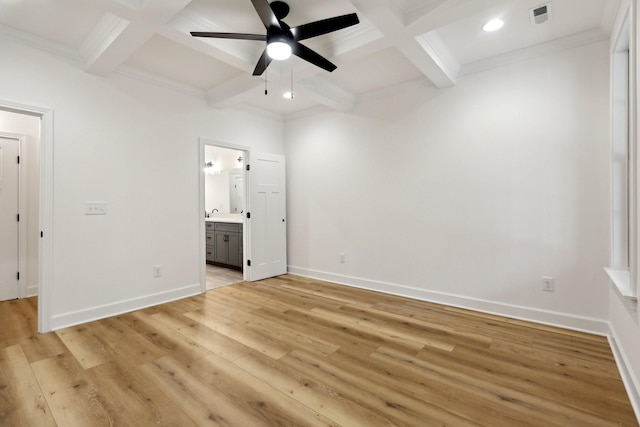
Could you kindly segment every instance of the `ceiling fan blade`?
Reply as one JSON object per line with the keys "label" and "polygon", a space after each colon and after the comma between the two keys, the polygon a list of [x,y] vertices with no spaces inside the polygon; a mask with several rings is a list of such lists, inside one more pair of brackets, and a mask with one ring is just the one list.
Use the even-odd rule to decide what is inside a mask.
{"label": "ceiling fan blade", "polygon": [[253,76],[258,76],[262,75],[272,60],[267,53],[266,49],[265,49],[262,54],[253,72]]}
{"label": "ceiling fan blade", "polygon": [[291,28],[291,32],[296,40],[303,40],[325,34],[355,25],[359,23],[359,19],[355,13],[344,15],[317,21]]}
{"label": "ceiling fan blade", "polygon": [[218,32],[191,32],[190,34],[195,37],[221,38],[230,39],[253,40],[266,41],[266,35],[262,34],[235,33]]}
{"label": "ceiling fan blade", "polygon": [[275,27],[281,29],[280,22],[271,8],[269,2],[266,0],[251,0],[254,7],[265,27],[266,28]]}
{"label": "ceiling fan blade", "polygon": [[307,47],[297,42],[292,42],[292,53],[300,58],[317,66],[327,71],[332,72],[338,67],[314,51]]}

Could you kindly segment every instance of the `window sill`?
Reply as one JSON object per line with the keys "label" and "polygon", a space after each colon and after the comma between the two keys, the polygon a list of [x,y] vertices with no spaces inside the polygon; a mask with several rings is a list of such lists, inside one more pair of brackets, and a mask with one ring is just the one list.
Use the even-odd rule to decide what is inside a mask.
{"label": "window sill", "polygon": [[633,289],[631,285],[630,272],[627,270],[620,270],[609,268],[604,268],[609,277],[611,281],[622,295],[626,298],[634,302],[637,302],[637,296]]}

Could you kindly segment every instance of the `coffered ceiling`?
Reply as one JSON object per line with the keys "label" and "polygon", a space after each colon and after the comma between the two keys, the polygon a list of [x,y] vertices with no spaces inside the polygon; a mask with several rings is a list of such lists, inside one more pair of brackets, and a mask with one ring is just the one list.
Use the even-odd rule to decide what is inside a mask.
{"label": "coffered ceiling", "polygon": [[[284,116],[317,108],[329,108],[347,112],[372,96],[382,97],[418,85],[431,85],[440,91],[452,86],[465,75],[529,57],[605,39],[609,36],[621,0],[399,0],[288,0],[292,12],[284,20],[291,26],[353,12],[358,14],[361,24],[301,42],[335,63],[339,68],[330,74],[295,57],[285,61],[272,62],[267,73],[268,96],[264,94],[266,76],[254,77],[252,71],[264,48],[264,42],[255,41],[193,38],[189,31],[211,31],[264,33],[265,29],[249,0],[0,0],[0,36],[31,45],[68,58],[89,73],[104,76],[121,74],[204,99],[213,107],[249,108]],[[536,26],[531,19],[531,9],[548,3],[549,21]],[[481,30],[484,24],[495,16],[505,20],[504,28],[490,34]],[[293,86],[295,99],[284,99],[281,94]]]}

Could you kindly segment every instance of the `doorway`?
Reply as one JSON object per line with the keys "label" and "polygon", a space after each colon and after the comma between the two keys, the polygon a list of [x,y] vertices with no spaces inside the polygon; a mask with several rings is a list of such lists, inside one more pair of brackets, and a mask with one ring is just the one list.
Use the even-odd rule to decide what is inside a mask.
{"label": "doorway", "polygon": [[20,160],[19,176],[20,180],[18,205],[20,217],[18,222],[19,238],[18,258],[19,262],[19,274],[18,298],[38,295],[38,331],[42,333],[50,331],[50,287],[52,282],[53,226],[53,110],[0,100],[0,133],[5,137],[13,138],[18,140]]}
{"label": "doorway", "polygon": [[0,300],[31,297],[38,295],[39,279],[39,150],[41,118],[36,116],[0,110],[0,236],[0,257],[3,261],[0,267]]}
{"label": "doorway", "polygon": [[204,281],[207,290],[213,289],[244,281],[245,225],[246,202],[245,197],[245,173],[244,168],[247,151],[245,147],[232,146],[208,141],[201,144],[201,154],[203,158],[200,167],[202,174],[202,201],[203,207],[205,240]]}

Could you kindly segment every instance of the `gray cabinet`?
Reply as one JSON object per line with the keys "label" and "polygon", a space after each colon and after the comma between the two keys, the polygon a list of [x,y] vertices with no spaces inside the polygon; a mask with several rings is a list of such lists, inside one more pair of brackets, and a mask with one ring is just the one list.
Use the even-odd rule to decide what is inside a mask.
{"label": "gray cabinet", "polygon": [[243,224],[237,223],[211,222],[207,222],[206,233],[206,259],[208,263],[230,267],[242,270],[243,264]]}

